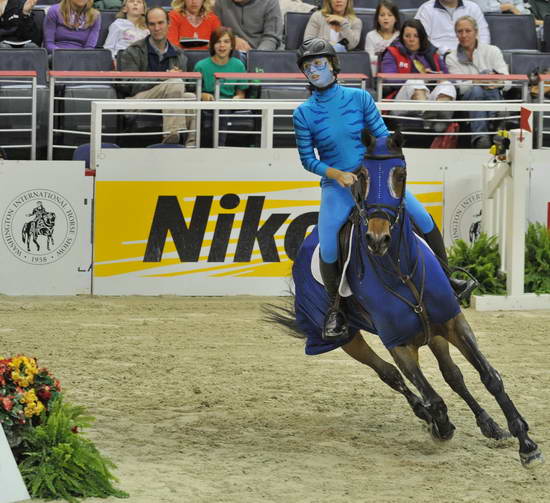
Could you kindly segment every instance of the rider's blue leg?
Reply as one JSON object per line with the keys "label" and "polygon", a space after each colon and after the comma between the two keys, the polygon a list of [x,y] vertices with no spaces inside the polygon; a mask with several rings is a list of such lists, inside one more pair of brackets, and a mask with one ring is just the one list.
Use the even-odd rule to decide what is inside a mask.
{"label": "rider's blue leg", "polygon": [[338,258],[338,238],[339,232],[346,221],[354,204],[350,189],[341,187],[336,181],[329,179],[323,179],[322,183],[321,202],[318,223],[318,227],[321,259],[326,263],[335,263]]}
{"label": "rider's blue leg", "polygon": [[435,225],[432,218],[425,208],[408,189],[406,190],[405,201],[406,208],[416,225],[422,233],[427,234],[431,232]]}

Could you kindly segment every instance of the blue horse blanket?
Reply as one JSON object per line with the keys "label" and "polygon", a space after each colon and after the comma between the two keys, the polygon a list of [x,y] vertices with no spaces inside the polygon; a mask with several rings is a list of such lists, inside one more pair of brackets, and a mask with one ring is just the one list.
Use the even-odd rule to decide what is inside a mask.
{"label": "blue horse blanket", "polygon": [[[425,242],[413,232],[410,220],[405,213],[401,223],[392,230],[392,247],[384,257],[368,256],[364,226],[357,232],[353,232],[351,260],[345,273],[354,297],[345,301],[348,319],[352,334],[361,329],[378,335],[387,349],[403,344],[423,330],[422,322],[411,306],[398,297],[398,295],[412,304],[417,303],[412,292],[394,272],[391,257],[396,264],[398,256],[402,274],[409,274],[417,289],[423,291],[423,304],[432,323],[443,323],[455,317],[461,310],[448,280],[438,260]],[[311,259],[318,242],[317,228],[304,240],[293,267],[293,275],[295,286],[295,310],[298,327],[307,337],[305,351],[308,355],[321,354],[340,347],[348,341],[329,343],[322,340],[321,333],[329,301],[324,287],[316,281],[311,272]]]}

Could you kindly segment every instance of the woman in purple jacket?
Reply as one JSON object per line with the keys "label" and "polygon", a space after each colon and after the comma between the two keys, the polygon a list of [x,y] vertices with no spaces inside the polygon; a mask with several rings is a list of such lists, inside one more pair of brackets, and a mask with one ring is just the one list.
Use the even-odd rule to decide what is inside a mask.
{"label": "woman in purple jacket", "polygon": [[44,45],[49,52],[56,49],[95,49],[97,42],[101,24],[101,20],[99,11],[93,8],[93,0],[61,0],[61,2],[50,7],[46,15],[44,22]]}
{"label": "woman in purple jacket", "polygon": [[[399,36],[385,51],[379,60],[380,64],[379,73],[431,73],[436,74],[449,73],[444,59],[429,41],[425,30],[421,22],[415,19],[408,19],[403,24]],[[405,82],[399,87],[385,88],[384,98],[394,98],[398,100],[421,100],[448,101],[456,99],[456,88],[448,81],[441,81],[432,89],[428,88],[425,81],[413,79]],[[448,112],[436,115],[447,119]],[[424,114],[427,118],[428,114]]]}

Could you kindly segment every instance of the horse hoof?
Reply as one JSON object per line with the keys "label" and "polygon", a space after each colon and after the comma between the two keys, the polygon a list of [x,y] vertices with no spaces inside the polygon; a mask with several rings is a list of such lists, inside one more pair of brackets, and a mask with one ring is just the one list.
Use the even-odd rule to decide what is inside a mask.
{"label": "horse hoof", "polygon": [[454,435],[455,430],[455,426],[449,420],[444,429],[439,427],[435,421],[433,421],[431,427],[430,432],[432,439],[439,442],[442,441],[448,441],[452,439]]}
{"label": "horse hoof", "polygon": [[544,457],[542,453],[539,448],[538,448],[533,451],[528,453],[520,453],[520,459],[523,467],[527,469],[534,469],[543,464],[544,462]]}
{"label": "horse hoof", "polygon": [[482,433],[485,437],[499,441],[502,440],[506,440],[512,438],[512,435],[508,431],[503,429],[491,418],[487,414],[487,417],[482,421],[478,420],[477,423]]}

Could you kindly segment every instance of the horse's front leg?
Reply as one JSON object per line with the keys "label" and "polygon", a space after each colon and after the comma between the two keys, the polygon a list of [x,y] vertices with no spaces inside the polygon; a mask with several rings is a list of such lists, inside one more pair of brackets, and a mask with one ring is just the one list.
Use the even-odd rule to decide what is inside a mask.
{"label": "horse's front leg", "polygon": [[393,365],[380,358],[368,344],[358,331],[351,341],[341,347],[346,353],[359,362],[372,368],[378,375],[381,380],[393,389],[401,394],[405,397],[416,416],[430,424],[432,423],[432,418],[419,397],[409,389],[398,369]]}
{"label": "horse's front leg", "polygon": [[450,440],[453,436],[455,427],[450,421],[447,414],[447,407],[443,400],[435,391],[421,371],[418,362],[418,347],[410,344],[393,347],[390,352],[402,373],[411,381],[421,394],[425,405],[430,415],[433,419],[431,433],[433,437],[439,440]]}
{"label": "horse's front leg", "polygon": [[[475,416],[476,422],[482,433],[486,437],[498,440],[509,438],[510,434],[502,429],[479,404],[471,394],[466,386],[462,373],[451,357],[449,350],[449,344],[447,340],[441,336],[435,336],[430,339],[429,346],[436,358],[438,362],[440,370],[445,380],[452,390],[462,398],[470,408]],[[446,333],[446,328],[444,325],[441,330]]]}
{"label": "horse's front leg", "polygon": [[447,339],[458,348],[465,357],[477,370],[483,383],[487,389],[495,398],[507,419],[509,431],[518,439],[520,458],[523,466],[528,467],[533,466],[543,461],[543,456],[537,445],[528,435],[529,426],[518,411],[510,398],[505,391],[501,376],[489,363],[478,347],[471,328],[462,313],[446,324],[449,328]]}

